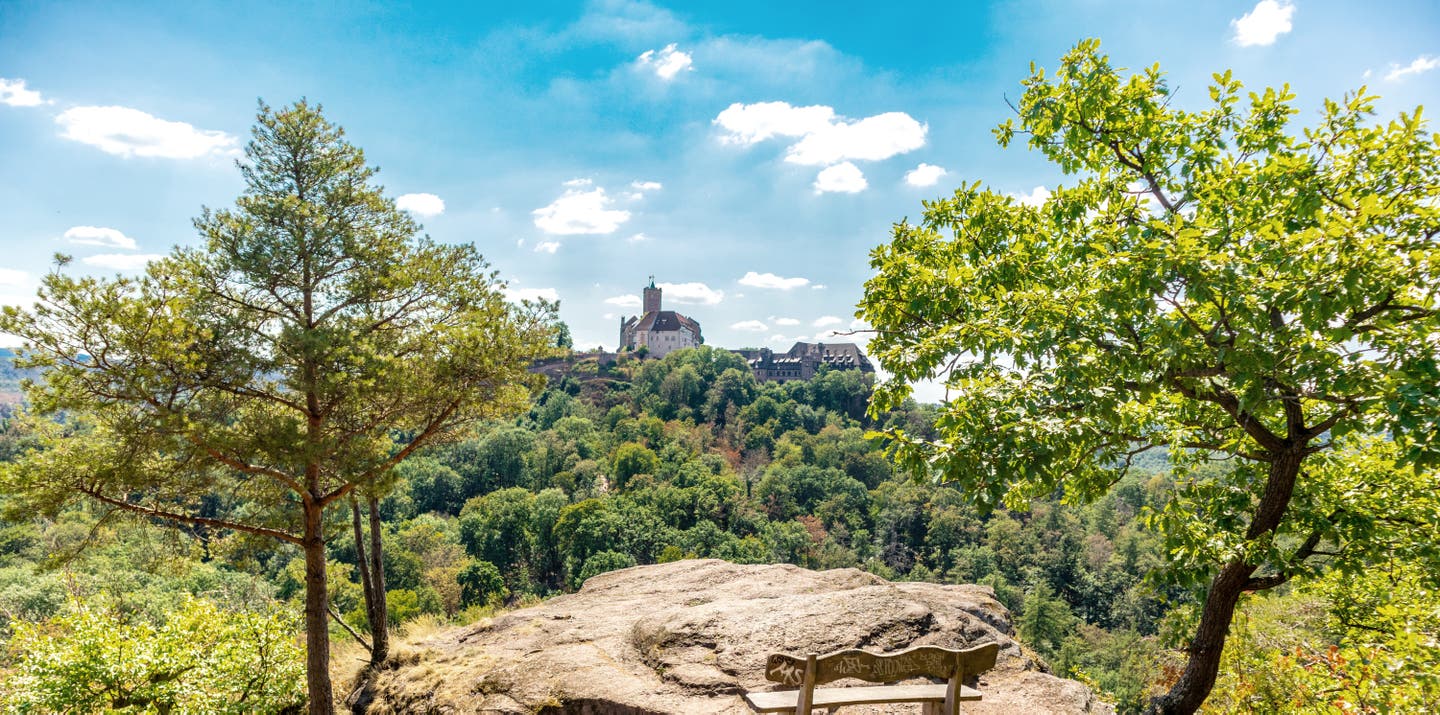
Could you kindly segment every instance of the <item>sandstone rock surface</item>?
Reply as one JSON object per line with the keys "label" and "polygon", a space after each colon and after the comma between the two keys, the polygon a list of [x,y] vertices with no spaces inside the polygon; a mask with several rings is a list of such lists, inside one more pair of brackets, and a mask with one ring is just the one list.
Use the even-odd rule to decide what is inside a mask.
{"label": "sandstone rock surface", "polygon": [[[959,648],[995,639],[1002,647],[997,667],[979,678],[984,702],[965,704],[966,713],[1108,713],[1112,710],[1081,684],[1041,673],[1010,636],[1009,615],[988,587],[889,582],[854,568],[817,572],[788,565],[739,565],[716,560],[694,560],[625,569],[594,577],[577,593],[444,633],[415,645],[354,698],[357,713],[573,713],[577,714],[748,713],[742,693],[779,687],[764,678],[764,664],[769,652],[821,653],[850,647],[889,651],[923,643]],[[918,712],[919,705],[846,708],[845,713]]]}

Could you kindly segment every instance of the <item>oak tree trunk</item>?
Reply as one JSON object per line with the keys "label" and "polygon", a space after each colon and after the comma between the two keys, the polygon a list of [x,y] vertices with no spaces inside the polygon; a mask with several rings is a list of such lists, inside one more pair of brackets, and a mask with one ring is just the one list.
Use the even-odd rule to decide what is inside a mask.
{"label": "oak tree trunk", "polygon": [[[1239,558],[1226,564],[1213,580],[1206,597],[1195,636],[1188,650],[1189,659],[1180,677],[1168,692],[1150,703],[1147,712],[1168,715],[1191,715],[1197,711],[1209,695],[1216,680],[1225,642],[1238,600],[1247,589],[1247,583],[1258,567]],[[1302,445],[1276,456],[1270,464],[1267,484],[1247,533],[1247,539],[1253,540],[1277,528],[1290,501],[1304,454]]]}

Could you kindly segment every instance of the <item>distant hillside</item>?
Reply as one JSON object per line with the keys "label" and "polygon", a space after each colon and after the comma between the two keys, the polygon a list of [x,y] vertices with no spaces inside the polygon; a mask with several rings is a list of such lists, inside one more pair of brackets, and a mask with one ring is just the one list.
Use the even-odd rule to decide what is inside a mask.
{"label": "distant hillside", "polygon": [[5,348],[0,348],[0,405],[20,403],[22,395],[20,384],[23,379],[37,375],[39,371],[33,370],[24,370],[16,368],[13,363],[15,356],[14,350]]}

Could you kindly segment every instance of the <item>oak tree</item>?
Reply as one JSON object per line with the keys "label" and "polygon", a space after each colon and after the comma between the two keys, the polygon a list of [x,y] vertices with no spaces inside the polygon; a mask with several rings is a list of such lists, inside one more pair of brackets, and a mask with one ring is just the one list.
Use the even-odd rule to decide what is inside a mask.
{"label": "oak tree", "polygon": [[[385,474],[420,447],[458,437],[477,421],[510,414],[526,405],[540,378],[526,371],[532,360],[555,349],[554,304],[506,302],[500,281],[473,246],[436,243],[373,182],[376,171],[319,108],[302,101],[280,111],[262,105],[243,159],[237,162],[246,186],[232,209],[204,210],[194,224],[202,239],[197,247],[176,249],[137,277],[98,278],[70,275],[62,264],[44,278],[34,309],[5,308],[0,329],[25,339],[22,365],[45,367],[44,380],[28,386],[33,413],[64,422],[39,421],[50,439],[7,470],[5,487],[36,509],[53,512],[77,497],[147,517],[213,529],[268,536],[304,551],[308,705],[313,713],[332,712],[327,619],[326,542],[331,531],[343,534],[344,518],[327,526],[327,510],[383,487]],[[383,580],[375,573],[372,608],[384,615]],[[379,564],[378,543],[373,543],[369,561]]]}
{"label": "oak tree", "polygon": [[[974,183],[925,205],[922,221],[897,223],[890,242],[875,249],[860,313],[876,330],[870,349],[892,377],[876,390],[873,413],[900,406],[916,380],[942,379],[949,393],[936,422],[939,439],[889,429],[895,455],[912,470],[955,482],[986,507],[1056,494],[1073,503],[1095,499],[1115,484],[1136,454],[1167,449],[1181,485],[1150,519],[1166,540],[1172,578],[1195,587],[1200,607],[1183,674],[1150,708],[1165,713],[1193,713],[1210,693],[1235,605],[1242,595],[1332,568],[1360,570],[1383,557],[1423,562],[1433,581],[1439,572],[1435,465],[1440,464],[1440,305],[1440,151],[1419,110],[1384,122],[1373,121],[1375,98],[1363,91],[1329,102],[1307,127],[1292,127],[1294,94],[1286,87],[1245,94],[1230,73],[1216,75],[1204,108],[1179,109],[1158,66],[1123,75],[1090,39],[1066,55],[1053,75],[1033,67],[1013,118],[996,129],[1002,146],[1021,138],[1074,179],[1035,206]],[[1195,469],[1217,459],[1227,468]]]}

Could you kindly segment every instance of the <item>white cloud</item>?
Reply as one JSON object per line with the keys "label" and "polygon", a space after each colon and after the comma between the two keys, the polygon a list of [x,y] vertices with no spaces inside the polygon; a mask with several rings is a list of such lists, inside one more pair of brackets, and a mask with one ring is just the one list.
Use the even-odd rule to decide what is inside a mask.
{"label": "white cloud", "polygon": [[652,239],[643,233],[635,233],[626,240],[632,243],[637,243],[647,241]]}
{"label": "white cloud", "polygon": [[562,182],[562,186],[571,187],[582,187],[591,186],[594,182],[590,179],[586,178],[577,178]]}
{"label": "white cloud", "polygon": [[840,324],[844,321],[840,318],[835,316],[823,316],[812,322],[813,327],[820,328]]}
{"label": "white cloud", "polygon": [[780,334],[772,334],[767,340],[774,343],[782,343],[791,342],[795,339],[789,338]]}
{"label": "white cloud", "polygon": [[1038,207],[1044,204],[1046,200],[1048,200],[1052,193],[1044,186],[1036,186],[1028,193],[1021,193],[1009,194],[1013,197],[1021,204],[1029,206]]}
{"label": "white cloud", "polygon": [[94,146],[108,153],[128,158],[133,156],[178,159],[193,159],[210,155],[234,153],[237,138],[222,131],[200,130],[187,123],[163,120],[137,109],[115,106],[83,106],[69,109],[57,116],[55,121],[63,128],[62,137]]}
{"label": "white cloud", "polygon": [[574,188],[568,190],[551,204],[533,211],[534,225],[547,233],[558,235],[596,234],[610,234],[631,218],[631,212],[624,210],[607,208],[612,202],[602,187],[598,187],[585,192]]}
{"label": "white cloud", "polygon": [[642,301],[640,297],[633,295],[622,295],[604,299],[605,303],[622,307],[637,308],[642,307]]}
{"label": "white cloud", "polygon": [[817,132],[807,135],[787,150],[786,162],[804,165],[826,165],[845,160],[882,160],[917,149],[924,146],[928,127],[902,112],[888,112],[849,123],[844,122],[833,124]]}
{"label": "white cloud", "polygon": [[545,241],[537,244],[533,251],[552,254],[556,253],[560,247],[560,243],[553,241]]}
{"label": "white cloud", "polygon": [[682,303],[712,305],[720,303],[724,297],[724,291],[711,288],[700,282],[690,282],[688,283],[661,283],[657,285],[662,289],[664,298]]}
{"label": "white cloud", "polygon": [[0,286],[13,287],[26,285],[29,279],[29,274],[24,271],[6,268],[0,268]]}
{"label": "white cloud", "polygon": [[820,105],[796,108],[785,102],[764,102],[753,104],[733,103],[712,121],[723,130],[722,143],[749,145],[774,137],[799,138],[787,149],[785,161],[804,165],[823,166],[849,160],[881,160],[919,148],[925,144],[928,127],[902,112],[889,112],[853,121],[837,116],[831,107]]}
{"label": "white cloud", "polygon": [[416,215],[426,217],[441,215],[445,210],[445,202],[435,194],[427,193],[411,193],[399,196],[396,200],[396,207],[401,210],[407,211]]}
{"label": "white cloud", "polygon": [[868,188],[868,183],[863,174],[853,163],[847,161],[824,169],[819,172],[813,186],[817,194],[830,192],[837,193],[858,193]]}
{"label": "white cloud", "polygon": [[25,79],[10,79],[0,78],[0,104],[17,107],[30,107],[50,103],[42,98],[41,94],[37,91],[27,89]]}
{"label": "white cloud", "polygon": [[79,245],[85,245],[128,250],[135,250],[137,245],[134,239],[113,228],[89,226],[74,226],[64,232],[63,237],[71,243]]}
{"label": "white cloud", "polygon": [[81,262],[87,265],[118,271],[131,271],[143,269],[148,262],[163,258],[163,254],[99,254],[82,258]]}
{"label": "white cloud", "polygon": [[660,182],[650,181],[640,181],[638,180],[631,183],[631,187],[639,191],[656,191],[660,190],[664,187]]}
{"label": "white cloud", "polygon": [[781,290],[789,290],[808,285],[811,281],[802,277],[785,278],[768,272],[763,274],[750,271],[737,281],[742,285],[758,288]]}
{"label": "white cloud", "polygon": [[1419,56],[1408,65],[1404,67],[1392,63],[1391,70],[1385,77],[1385,81],[1397,81],[1408,75],[1426,72],[1440,67],[1440,57]]}
{"label": "white cloud", "polygon": [[678,50],[676,42],[667,45],[657,53],[655,50],[648,50],[640,55],[636,60],[637,66],[652,69],[656,75],[663,80],[671,81],[682,71],[693,71],[693,64],[692,57],[689,53]]}
{"label": "white cloud", "polygon": [[820,131],[831,124],[835,117],[834,111],[831,107],[820,105],[804,107],[794,107],[786,102],[777,101],[752,104],[734,103],[720,113],[712,122],[726,131],[721,137],[722,143],[750,145],[778,136],[787,137],[800,137]]}
{"label": "white cloud", "polygon": [[810,287],[813,290],[825,290],[828,286],[824,284],[816,284]]}
{"label": "white cloud", "polygon": [[757,320],[748,320],[731,324],[731,329],[752,332],[765,332],[770,328],[764,323]]}
{"label": "white cloud", "polygon": [[542,300],[554,302],[559,300],[558,292],[553,288],[513,288],[508,286],[502,290],[507,299],[513,302],[525,300]]}
{"label": "white cloud", "polygon": [[944,168],[926,163],[920,163],[916,168],[906,173],[904,177],[907,184],[914,187],[926,187],[935,185],[940,179],[948,173]]}
{"label": "white cloud", "polygon": [[1273,44],[1279,35],[1290,32],[1292,28],[1291,18],[1296,7],[1287,0],[1260,0],[1250,12],[1230,22],[1235,31],[1233,41],[1242,46],[1267,46]]}
{"label": "white cloud", "polygon": [[799,325],[800,321],[793,318],[785,317],[773,318],[770,319],[777,325],[784,326],[792,326]]}

